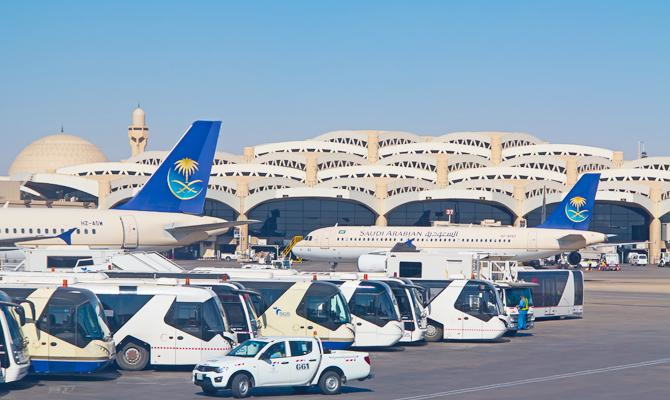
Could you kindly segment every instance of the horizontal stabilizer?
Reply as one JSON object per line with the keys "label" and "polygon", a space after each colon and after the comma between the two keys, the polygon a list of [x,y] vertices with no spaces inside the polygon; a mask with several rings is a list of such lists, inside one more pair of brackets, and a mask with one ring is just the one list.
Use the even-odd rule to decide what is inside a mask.
{"label": "horizontal stabilizer", "polygon": [[581,248],[586,247],[587,244],[586,239],[583,235],[577,234],[568,234],[557,239],[561,248]]}
{"label": "horizontal stabilizer", "polygon": [[229,221],[217,223],[191,225],[173,226],[166,227],[165,230],[173,234],[186,234],[196,232],[205,232],[219,230],[223,229],[230,228],[237,226],[259,223],[261,221],[255,220],[248,220],[244,221]]}

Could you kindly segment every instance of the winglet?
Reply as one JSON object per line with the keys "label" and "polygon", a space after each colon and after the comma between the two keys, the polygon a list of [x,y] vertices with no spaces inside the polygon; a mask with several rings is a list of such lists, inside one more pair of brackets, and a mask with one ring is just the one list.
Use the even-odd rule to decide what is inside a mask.
{"label": "winglet", "polygon": [[589,230],[588,229],[595,203],[595,199],[600,177],[600,173],[587,173],[582,176],[568,193],[562,201],[553,211],[548,217],[547,220],[538,226],[539,228],[562,229]]}
{"label": "winglet", "polygon": [[67,245],[71,245],[72,243],[72,234],[78,229],[76,228],[72,228],[56,236],[58,238],[62,239]]}

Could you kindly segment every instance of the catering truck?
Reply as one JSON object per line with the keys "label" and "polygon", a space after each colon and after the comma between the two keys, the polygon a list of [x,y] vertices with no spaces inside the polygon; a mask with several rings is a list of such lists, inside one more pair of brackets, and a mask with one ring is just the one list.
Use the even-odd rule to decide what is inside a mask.
{"label": "catering truck", "polygon": [[368,353],[339,350],[331,351],[324,350],[321,340],[314,337],[271,337],[250,339],[230,351],[227,355],[206,361],[197,365],[192,373],[193,383],[201,388],[206,394],[213,395],[220,389],[230,389],[235,398],[249,397],[252,387],[269,387],[292,386],[297,391],[302,391],[317,384],[324,394],[339,394],[343,384],[351,380],[364,380],[372,377],[371,368],[371,361]]}

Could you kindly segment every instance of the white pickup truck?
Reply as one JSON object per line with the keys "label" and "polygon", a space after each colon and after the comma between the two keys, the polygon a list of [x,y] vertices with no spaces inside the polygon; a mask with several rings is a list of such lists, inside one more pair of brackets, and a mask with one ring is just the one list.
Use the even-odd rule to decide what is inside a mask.
{"label": "white pickup truck", "polygon": [[229,388],[235,398],[249,397],[252,387],[267,387],[292,386],[297,391],[306,391],[310,386],[318,385],[324,394],[339,394],[343,384],[352,379],[363,380],[371,378],[371,362],[368,353],[348,351],[324,351],[320,339],[307,337],[272,337],[247,340],[230,351],[227,355],[197,364],[193,372],[193,383],[201,387],[206,394],[214,395],[219,389]]}

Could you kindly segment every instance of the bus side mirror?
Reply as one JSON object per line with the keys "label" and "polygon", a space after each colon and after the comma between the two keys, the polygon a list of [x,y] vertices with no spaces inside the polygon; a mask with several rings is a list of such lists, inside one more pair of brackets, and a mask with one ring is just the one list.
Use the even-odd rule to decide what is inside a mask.
{"label": "bus side mirror", "polygon": [[24,326],[26,323],[26,319],[25,312],[23,308],[24,307],[16,307],[15,309],[19,319],[20,326]]}

